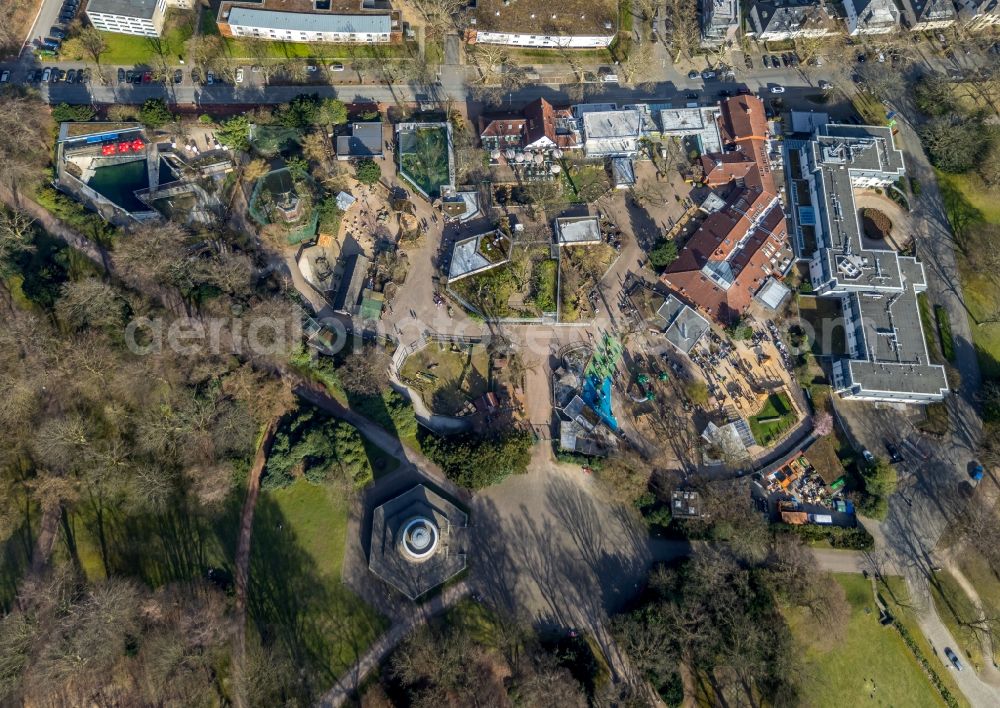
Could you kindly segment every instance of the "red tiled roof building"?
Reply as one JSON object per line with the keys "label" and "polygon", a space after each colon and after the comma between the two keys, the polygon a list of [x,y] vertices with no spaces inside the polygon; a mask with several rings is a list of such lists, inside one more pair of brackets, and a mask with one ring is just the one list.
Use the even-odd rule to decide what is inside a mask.
{"label": "red tiled roof building", "polygon": [[738,318],[750,303],[753,296],[772,273],[771,259],[786,244],[787,234],[784,214],[773,179],[767,152],[768,129],[764,106],[761,100],[753,96],[738,96],[722,101],[719,128],[727,152],[702,156],[706,185],[713,188],[725,204],[709,215],[680,250],[678,257],[660,277],[671,289],[718,321],[726,323]]}

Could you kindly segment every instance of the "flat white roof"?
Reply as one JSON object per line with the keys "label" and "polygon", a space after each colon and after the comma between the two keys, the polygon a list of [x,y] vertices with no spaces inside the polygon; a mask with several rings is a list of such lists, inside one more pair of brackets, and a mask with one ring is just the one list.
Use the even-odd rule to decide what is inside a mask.
{"label": "flat white roof", "polygon": [[367,14],[349,15],[339,14],[280,12],[241,7],[233,7],[226,21],[231,25],[272,29],[282,31],[305,32],[352,33],[382,34],[391,32],[391,20],[389,15]]}
{"label": "flat white roof", "polygon": [[601,241],[601,231],[597,217],[571,217],[556,219],[557,234],[559,243],[567,245],[597,242]]}

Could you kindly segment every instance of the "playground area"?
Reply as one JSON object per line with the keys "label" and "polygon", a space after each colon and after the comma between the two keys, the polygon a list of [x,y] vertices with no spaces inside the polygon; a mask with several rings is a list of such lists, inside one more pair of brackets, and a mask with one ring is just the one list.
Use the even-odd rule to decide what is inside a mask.
{"label": "playground area", "polygon": [[405,384],[419,393],[426,406],[433,412],[440,415],[455,416],[470,412],[474,401],[490,391],[490,355],[483,345],[443,342],[431,343],[407,357],[400,370],[400,378]]}

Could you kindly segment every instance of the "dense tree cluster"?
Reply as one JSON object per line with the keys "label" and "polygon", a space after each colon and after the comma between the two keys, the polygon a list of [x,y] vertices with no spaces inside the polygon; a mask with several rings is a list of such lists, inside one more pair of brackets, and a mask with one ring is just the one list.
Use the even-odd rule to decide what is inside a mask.
{"label": "dense tree cluster", "polygon": [[861,474],[864,484],[864,493],[859,496],[858,507],[859,511],[866,516],[880,520],[885,519],[888,513],[888,498],[895,492],[897,485],[897,474],[895,468],[886,460],[882,458],[877,458],[873,464],[861,464]]}
{"label": "dense tree cluster", "polygon": [[791,538],[772,545],[763,559],[755,560],[741,555],[724,546],[712,546],[678,567],[656,569],[650,577],[648,592],[638,607],[616,619],[612,630],[636,667],[670,705],[680,704],[683,694],[679,673],[680,665],[708,676],[721,702],[732,704],[794,705],[798,702],[797,659],[782,607],[802,607],[807,621],[832,643],[840,640],[849,610],[841,586],[817,569],[813,553]]}
{"label": "dense tree cluster", "polygon": [[472,489],[480,489],[500,482],[510,475],[524,472],[530,460],[530,449],[533,443],[532,434],[521,430],[504,430],[487,437],[483,437],[467,434],[441,438],[428,434],[421,438],[421,444],[428,457],[438,464],[450,479],[460,485]]}
{"label": "dense tree cluster", "polygon": [[950,84],[942,75],[927,75],[914,84],[913,93],[914,104],[927,118],[918,133],[930,160],[934,166],[946,172],[963,173],[980,167],[996,139],[996,130],[986,123],[986,114],[981,111],[969,111],[958,105]]}
{"label": "dense tree cluster", "polygon": [[[462,622],[425,627],[405,642],[391,657],[385,688],[380,686],[366,694],[364,704],[370,706],[388,706],[401,703],[390,701],[386,688],[404,704],[422,708],[460,708],[473,705],[509,706],[531,706],[535,708],[583,708],[589,704],[584,688],[566,663],[574,657],[572,652],[553,653],[544,648],[537,637],[510,621],[489,634],[497,641],[486,642],[481,632],[475,632]],[[583,652],[589,655],[589,648],[581,641]]]}
{"label": "dense tree cluster", "polygon": [[60,571],[47,578],[30,582],[24,587],[15,610],[0,620],[0,702],[55,705],[216,705],[224,701],[219,673],[228,650],[232,618],[222,591],[200,583],[185,587],[170,585],[151,591],[125,579],[111,578],[88,586],[78,581],[70,572]]}
{"label": "dense tree cluster", "polygon": [[268,459],[261,485],[265,488],[277,488],[288,485],[293,481],[295,472],[300,471],[310,482],[317,483],[330,481],[336,478],[356,487],[361,487],[371,481],[373,472],[364,447],[364,441],[356,429],[347,424],[322,415],[312,408],[304,408],[296,411],[284,421],[275,436]]}

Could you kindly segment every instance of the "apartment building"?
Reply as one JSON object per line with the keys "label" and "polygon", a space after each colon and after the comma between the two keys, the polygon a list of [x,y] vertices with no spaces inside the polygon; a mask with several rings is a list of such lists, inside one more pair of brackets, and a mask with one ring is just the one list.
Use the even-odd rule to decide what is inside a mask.
{"label": "apartment building", "polygon": [[472,0],[468,12],[468,28],[464,37],[469,44],[494,44],[535,48],[598,48],[610,46],[618,31],[618,4],[612,0],[596,0],[586,3],[567,2],[554,4],[535,0]]}
{"label": "apartment building", "polygon": [[348,0],[263,0],[258,2],[244,1],[225,1],[220,5],[217,23],[221,34],[230,37],[301,43],[315,42],[372,44],[397,42],[403,40],[399,16],[386,0],[363,0],[352,2]]}
{"label": "apartment building", "polygon": [[109,32],[150,37],[156,37],[161,35],[168,4],[168,0],[90,0],[87,5],[86,14],[92,25],[99,30]]}

